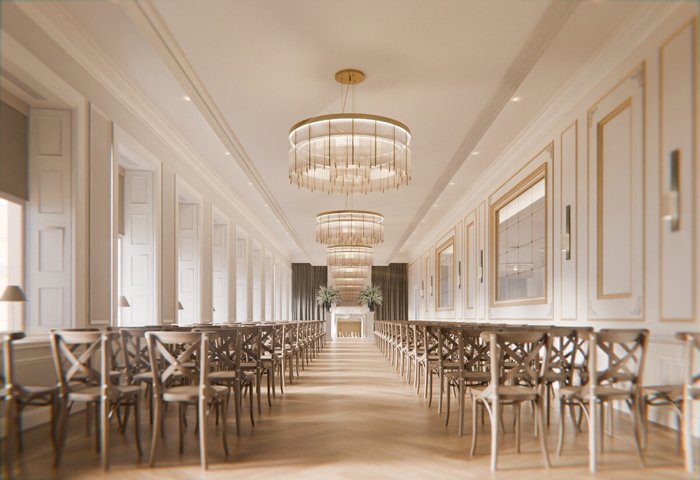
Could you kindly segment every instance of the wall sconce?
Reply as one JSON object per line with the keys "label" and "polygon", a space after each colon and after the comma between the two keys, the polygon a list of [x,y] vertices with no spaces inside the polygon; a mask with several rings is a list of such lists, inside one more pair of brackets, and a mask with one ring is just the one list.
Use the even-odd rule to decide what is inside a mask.
{"label": "wall sconce", "polygon": [[424,280],[421,280],[421,298],[424,298],[425,283]]}
{"label": "wall sconce", "polygon": [[480,283],[483,283],[483,250],[484,249],[480,250],[479,265],[477,271],[477,278],[479,279]]}
{"label": "wall sconce", "polygon": [[678,231],[680,227],[679,223],[680,205],[680,187],[679,174],[680,152],[677,148],[670,153],[669,166],[669,191],[663,193],[662,200],[662,220],[669,222],[670,230],[672,232]]}
{"label": "wall sconce", "polygon": [[561,237],[561,250],[565,257],[565,260],[571,260],[571,205],[566,205],[565,209],[564,232]]}
{"label": "wall sconce", "polygon": [[177,303],[177,309],[181,311],[182,310],[184,310],[184,308],[181,302],[179,300]]}
{"label": "wall sconce", "polygon": [[461,289],[461,281],[462,279],[461,274],[462,276],[461,269],[461,261],[459,261],[458,264],[458,289],[462,290]]}
{"label": "wall sconce", "polygon": [[431,291],[430,290],[430,295],[432,298],[434,293],[433,286],[433,277],[431,274],[430,281],[430,285]]}

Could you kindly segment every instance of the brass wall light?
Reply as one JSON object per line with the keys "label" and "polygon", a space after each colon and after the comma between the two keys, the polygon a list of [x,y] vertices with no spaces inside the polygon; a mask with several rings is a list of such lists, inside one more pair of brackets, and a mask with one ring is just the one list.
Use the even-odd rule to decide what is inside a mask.
{"label": "brass wall light", "polygon": [[669,190],[663,193],[662,200],[662,219],[670,224],[670,232],[679,231],[680,225],[680,152],[677,148],[670,153],[669,166]]}

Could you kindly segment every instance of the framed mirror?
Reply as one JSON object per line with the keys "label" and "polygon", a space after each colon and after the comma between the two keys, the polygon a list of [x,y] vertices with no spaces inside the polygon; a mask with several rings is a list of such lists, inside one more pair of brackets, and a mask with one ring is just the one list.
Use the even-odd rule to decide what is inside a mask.
{"label": "framed mirror", "polygon": [[491,206],[491,230],[492,272],[491,276],[492,304],[535,304],[546,303],[547,281],[547,173],[546,164],[536,170]]}
{"label": "framed mirror", "polygon": [[455,274],[455,266],[454,235],[437,248],[436,252],[437,304],[436,302],[437,310],[452,310],[454,306]]}

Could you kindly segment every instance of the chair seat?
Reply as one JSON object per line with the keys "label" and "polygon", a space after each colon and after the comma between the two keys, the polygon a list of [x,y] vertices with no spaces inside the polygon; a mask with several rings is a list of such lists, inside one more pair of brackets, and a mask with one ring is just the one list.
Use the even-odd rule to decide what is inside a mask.
{"label": "chair seat", "polygon": [[227,381],[234,380],[238,378],[238,372],[231,370],[220,371],[210,372],[208,375],[209,380],[212,382],[223,381]]}
{"label": "chair seat", "polygon": [[487,382],[491,380],[491,375],[489,372],[473,371],[462,371],[461,373],[457,371],[447,373],[446,376],[449,380],[457,380],[461,377],[468,382]]}
{"label": "chair seat", "polygon": [[[602,400],[630,398],[633,394],[630,390],[608,385],[600,385],[595,387],[595,393],[596,397]],[[590,388],[587,384],[583,386],[567,386],[559,388],[559,396],[564,399],[568,399],[577,398],[586,401],[590,399]]]}
{"label": "chair seat", "polygon": [[[90,386],[82,389],[69,392],[69,401],[88,402],[100,401],[101,393],[101,386]],[[120,397],[138,396],[140,393],[140,388],[137,386],[113,386],[109,389],[113,398]]]}
{"label": "chair seat", "polygon": [[132,377],[134,383],[138,383],[143,382],[148,383],[152,383],[153,379],[152,372],[148,371],[149,372],[141,372],[136,374]]}
{"label": "chair seat", "polygon": [[683,385],[658,385],[654,386],[644,386],[641,393],[648,403],[651,403],[657,401],[678,403],[682,401],[683,395]]}
{"label": "chair seat", "polygon": [[[199,386],[186,385],[188,386],[178,386],[165,389],[162,396],[164,401],[169,402],[189,402],[193,403],[197,401],[199,397]],[[212,385],[211,388],[214,396],[218,396],[222,394],[226,394],[228,390],[225,386]]]}
{"label": "chair seat", "polygon": [[[498,396],[500,401],[521,401],[536,400],[539,394],[536,388],[518,385],[502,385],[497,387]],[[491,400],[494,398],[494,389],[492,385],[485,387],[470,387],[469,391],[474,395]]]}
{"label": "chair seat", "polygon": [[57,391],[56,387],[50,386],[30,386],[22,385],[20,388],[23,397],[31,398],[35,398],[48,396],[52,395]]}

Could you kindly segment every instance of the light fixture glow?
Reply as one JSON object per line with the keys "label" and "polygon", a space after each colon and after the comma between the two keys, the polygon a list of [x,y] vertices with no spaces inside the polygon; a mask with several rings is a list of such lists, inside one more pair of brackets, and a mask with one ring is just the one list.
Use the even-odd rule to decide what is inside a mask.
{"label": "light fixture glow", "polygon": [[372,247],[364,246],[331,246],[326,249],[327,257],[327,265],[330,267],[338,266],[339,267],[349,267],[364,266],[371,267],[373,260],[373,251]]}
{"label": "light fixture glow", "polygon": [[[289,183],[315,191],[334,193],[363,193],[393,189],[410,182],[410,145],[411,135],[408,127],[393,119],[375,115],[348,113],[340,113],[309,118],[292,126],[289,133]],[[357,70],[342,70],[336,74],[336,80],[348,88],[364,81],[364,73]]]}
{"label": "light fixture glow", "polygon": [[319,213],[316,218],[316,242],[328,245],[358,245],[369,246],[382,243],[384,238],[384,217],[380,214],[375,212],[354,210],[338,210]]}

